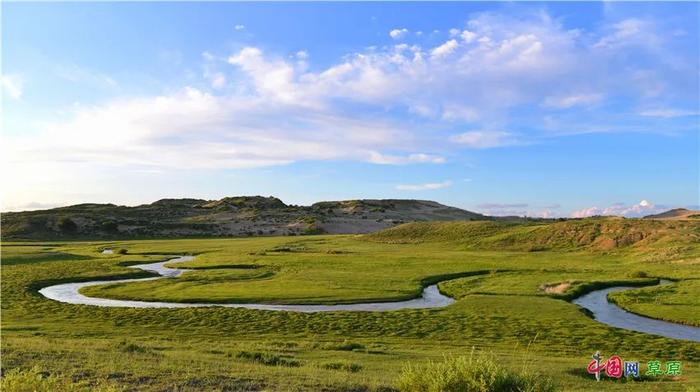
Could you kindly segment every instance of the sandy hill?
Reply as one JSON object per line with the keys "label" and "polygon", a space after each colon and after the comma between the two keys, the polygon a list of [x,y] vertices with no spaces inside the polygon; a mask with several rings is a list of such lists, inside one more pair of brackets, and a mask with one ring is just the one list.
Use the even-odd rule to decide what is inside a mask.
{"label": "sandy hill", "polygon": [[283,235],[330,233],[367,233],[387,228],[407,222],[424,221],[482,220],[491,218],[480,214],[424,200],[354,200],[321,202],[308,206],[287,205],[278,198],[257,196],[239,196],[213,200],[191,199],[164,199],[148,204],[131,207],[108,204],[84,204],[38,211],[12,212],[2,214],[2,237],[6,239],[114,238],[144,238],[167,237]]}

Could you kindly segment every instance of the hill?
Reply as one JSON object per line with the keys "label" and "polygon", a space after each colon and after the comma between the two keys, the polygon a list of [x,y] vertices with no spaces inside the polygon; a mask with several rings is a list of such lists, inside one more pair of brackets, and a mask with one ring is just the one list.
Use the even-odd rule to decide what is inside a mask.
{"label": "hill", "polygon": [[671,220],[692,219],[696,219],[700,220],[700,211],[696,210],[691,210],[683,208],[677,208],[658,214],[645,216],[644,219],[654,219]]}
{"label": "hill", "polygon": [[621,248],[633,248],[641,250],[659,249],[669,251],[690,245],[700,243],[700,221],[675,221],[611,218],[594,218],[549,222],[507,222],[495,221],[473,222],[418,222],[404,224],[365,236],[368,240],[391,243],[457,242],[474,249],[513,250],[539,251],[544,250],[579,250],[583,249],[605,251]]}
{"label": "hill", "polygon": [[443,205],[432,201],[414,200],[354,200],[321,202],[308,206],[287,205],[278,198],[257,196],[239,196],[213,200],[191,199],[162,199],[150,204],[131,207],[108,204],[84,204],[38,211],[10,212],[2,214],[2,239],[69,239],[92,238],[147,238],[166,237],[286,235],[329,233],[333,234],[350,233],[367,233],[414,221],[484,220],[490,218],[480,214]]}

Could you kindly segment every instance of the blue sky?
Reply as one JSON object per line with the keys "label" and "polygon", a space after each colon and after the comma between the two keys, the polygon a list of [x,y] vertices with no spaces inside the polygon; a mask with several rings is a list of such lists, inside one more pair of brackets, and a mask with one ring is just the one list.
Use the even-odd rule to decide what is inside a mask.
{"label": "blue sky", "polygon": [[288,203],[307,204],[323,200],[366,198],[405,198],[428,199],[484,213],[538,216],[584,216],[594,214],[642,215],[673,207],[699,205],[699,4],[687,3],[81,3],[2,3],[2,111],[3,210],[33,209],[85,202],[109,202],[132,205],[169,197],[217,198],[245,194],[275,195]]}

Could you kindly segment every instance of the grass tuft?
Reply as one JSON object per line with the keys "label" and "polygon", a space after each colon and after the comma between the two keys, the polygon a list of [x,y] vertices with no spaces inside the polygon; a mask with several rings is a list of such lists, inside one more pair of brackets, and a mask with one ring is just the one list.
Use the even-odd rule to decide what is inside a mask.
{"label": "grass tuft", "polygon": [[417,366],[409,365],[404,368],[397,381],[399,390],[410,392],[547,392],[555,390],[554,384],[549,378],[530,372],[525,369],[519,372],[508,369],[498,364],[494,357],[481,354],[474,355],[473,351],[470,356],[447,358],[442,362],[430,362],[423,366]]}

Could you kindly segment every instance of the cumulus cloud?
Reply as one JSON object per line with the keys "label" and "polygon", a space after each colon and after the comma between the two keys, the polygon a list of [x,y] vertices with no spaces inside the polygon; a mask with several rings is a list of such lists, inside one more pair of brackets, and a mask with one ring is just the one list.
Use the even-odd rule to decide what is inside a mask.
{"label": "cumulus cloud", "polygon": [[0,78],[0,84],[2,87],[2,91],[7,94],[11,98],[17,100],[21,98],[23,93],[24,80],[21,74],[3,74]]}
{"label": "cumulus cloud", "polygon": [[454,39],[452,39],[435,48],[431,52],[431,56],[436,57],[441,57],[446,56],[452,53],[457,49],[458,45],[457,41]]}
{"label": "cumulus cloud", "polygon": [[477,34],[468,30],[463,30],[460,35],[462,39],[465,43],[469,43],[473,42],[477,37]]}
{"label": "cumulus cloud", "polygon": [[632,205],[618,204],[603,208],[593,207],[586,208],[574,211],[571,213],[571,217],[576,218],[582,218],[601,215],[610,216],[639,217],[660,213],[668,210],[668,207],[660,205],[656,205],[646,200],[642,200],[637,204]]}
{"label": "cumulus cloud", "polygon": [[[346,54],[330,65],[316,68],[306,66],[306,52],[276,54],[251,46],[227,54],[202,53],[203,79],[156,96],[126,97],[89,106],[79,105],[72,108],[73,115],[26,136],[16,135],[4,139],[2,159],[15,165],[4,170],[19,178],[35,178],[69,162],[91,167],[98,165],[118,167],[130,165],[152,170],[163,168],[239,168],[278,165],[307,160],[349,160],[382,164],[441,164],[453,149],[501,147],[528,143],[528,134],[510,124],[512,112],[545,104],[561,110],[557,114],[595,103],[599,95],[613,101],[617,95],[634,96],[659,84],[658,94],[682,89],[671,80],[658,80],[674,73],[686,86],[697,80],[697,70],[685,74],[654,57],[642,68],[630,60],[629,44],[613,50],[603,50],[613,44],[612,36],[629,41],[652,33],[646,25],[619,25],[603,31],[569,31],[545,12],[533,14],[512,15],[493,13],[475,14],[456,35],[437,47],[403,44],[369,48]],[[3,90],[10,96],[22,96],[22,85],[14,75],[3,75]],[[404,28],[392,31],[391,38],[401,38],[409,32]],[[570,129],[564,118],[558,118],[557,127]],[[676,114],[648,109],[644,114]],[[625,67],[604,67],[613,62],[624,63]],[[634,107],[655,108],[652,101]],[[590,124],[592,131],[610,130]],[[655,67],[669,72],[650,72]]]}
{"label": "cumulus cloud", "polygon": [[452,181],[444,181],[442,182],[431,183],[417,184],[405,184],[397,185],[396,188],[397,190],[412,191],[420,191],[441,189],[449,187],[452,185]]}
{"label": "cumulus cloud", "polygon": [[488,148],[501,147],[518,144],[517,138],[511,133],[503,131],[472,131],[452,136],[450,140],[465,147],[476,149],[484,149]]}
{"label": "cumulus cloud", "polygon": [[404,37],[408,34],[409,31],[405,28],[400,28],[402,29],[394,29],[389,32],[390,37],[394,39],[400,39]]}

